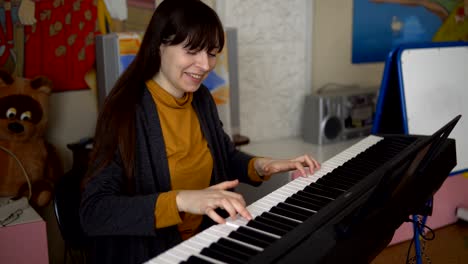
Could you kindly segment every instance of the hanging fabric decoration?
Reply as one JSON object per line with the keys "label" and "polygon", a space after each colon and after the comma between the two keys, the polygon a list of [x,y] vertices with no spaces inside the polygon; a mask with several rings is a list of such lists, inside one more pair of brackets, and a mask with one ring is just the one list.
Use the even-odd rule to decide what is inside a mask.
{"label": "hanging fabric decoration", "polygon": [[85,81],[85,76],[93,70],[95,61],[95,37],[99,32],[97,24],[97,0],[40,0],[35,2],[35,14],[36,24],[25,26],[25,78],[41,75],[46,75],[54,84],[54,91],[64,91],[85,89],[89,88]]}

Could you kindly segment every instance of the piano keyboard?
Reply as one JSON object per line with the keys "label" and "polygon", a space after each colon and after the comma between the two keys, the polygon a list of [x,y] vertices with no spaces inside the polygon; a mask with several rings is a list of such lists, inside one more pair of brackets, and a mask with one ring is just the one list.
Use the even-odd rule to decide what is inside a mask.
{"label": "piano keyboard", "polygon": [[[279,239],[288,232],[316,213],[319,209],[330,203],[347,190],[410,144],[412,142],[391,142],[386,144],[383,157],[372,160],[375,155],[375,147],[373,153],[371,147],[385,141],[383,137],[370,135],[322,164],[320,169],[307,178],[301,177],[288,183],[246,207],[255,219],[249,221],[239,216],[236,220],[228,218],[226,224],[219,224],[211,227],[155,257],[146,263],[244,263],[251,257],[261,253],[268,245]],[[342,164],[353,162],[354,168],[364,168],[364,172],[355,170],[349,167],[343,168]],[[340,172],[345,171],[346,177]],[[371,160],[367,162],[362,158]],[[360,158],[355,158],[358,154]]]}

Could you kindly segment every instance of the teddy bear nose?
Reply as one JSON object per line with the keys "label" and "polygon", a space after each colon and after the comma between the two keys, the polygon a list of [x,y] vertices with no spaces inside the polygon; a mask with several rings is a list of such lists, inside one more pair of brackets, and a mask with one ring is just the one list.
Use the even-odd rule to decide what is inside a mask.
{"label": "teddy bear nose", "polygon": [[8,129],[13,132],[16,133],[20,133],[24,131],[24,126],[19,123],[15,122],[13,123],[11,123],[8,125]]}

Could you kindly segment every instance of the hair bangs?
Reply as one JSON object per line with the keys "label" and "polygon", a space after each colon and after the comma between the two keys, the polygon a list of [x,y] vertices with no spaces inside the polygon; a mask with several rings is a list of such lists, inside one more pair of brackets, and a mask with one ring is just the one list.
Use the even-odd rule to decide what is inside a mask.
{"label": "hair bangs", "polygon": [[191,50],[197,50],[195,51],[206,50],[211,51],[216,49],[218,53],[221,52],[223,48],[224,44],[224,32],[212,26],[208,25],[199,25],[199,27],[193,29],[189,32],[186,38],[186,42],[184,46],[185,47]]}
{"label": "hair bangs", "polygon": [[196,2],[187,2],[195,5],[190,8],[185,9],[180,13],[177,14],[172,24],[167,30],[165,35],[169,37],[162,41],[170,45],[177,45],[184,42],[184,47],[194,51],[206,50],[210,51],[217,50],[217,52],[221,52],[224,46],[224,31],[221,22],[215,12],[210,8],[204,4],[196,4]]}

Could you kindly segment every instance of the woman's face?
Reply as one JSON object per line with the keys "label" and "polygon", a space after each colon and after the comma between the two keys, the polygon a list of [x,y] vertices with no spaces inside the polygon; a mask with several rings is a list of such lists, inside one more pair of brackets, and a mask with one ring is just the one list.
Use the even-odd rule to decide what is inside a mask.
{"label": "woman's face", "polygon": [[160,46],[161,60],[161,66],[159,71],[154,78],[157,83],[176,98],[180,98],[187,92],[195,92],[200,86],[203,80],[207,77],[209,73],[216,66],[216,58],[218,50],[206,51],[208,50],[194,51],[184,47],[185,43],[184,42],[177,45],[167,45],[163,44]]}

